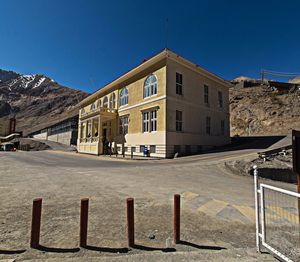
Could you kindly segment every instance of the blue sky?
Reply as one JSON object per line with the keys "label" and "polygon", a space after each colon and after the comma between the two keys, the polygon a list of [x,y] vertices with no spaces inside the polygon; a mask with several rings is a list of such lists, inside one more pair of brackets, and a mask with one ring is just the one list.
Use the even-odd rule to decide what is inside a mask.
{"label": "blue sky", "polygon": [[241,1],[236,0],[180,1],[145,1],[128,0],[124,1],[76,0],[0,0],[0,69],[7,69],[26,74],[37,73],[45,74],[62,84],[74,88],[92,92],[109,82],[138,64],[144,59],[165,48],[165,22],[168,17],[168,47],[182,56],[227,79],[232,79],[240,75],[258,77],[261,68],[287,72],[300,72],[300,22],[299,18],[300,2],[296,0],[276,1]]}

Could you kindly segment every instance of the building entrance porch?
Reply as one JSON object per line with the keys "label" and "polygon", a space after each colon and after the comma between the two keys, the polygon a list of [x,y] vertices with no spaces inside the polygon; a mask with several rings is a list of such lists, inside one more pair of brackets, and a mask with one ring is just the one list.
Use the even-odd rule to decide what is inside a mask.
{"label": "building entrance porch", "polygon": [[107,153],[107,147],[111,147],[110,146],[113,140],[116,135],[117,127],[117,112],[99,112],[101,113],[84,117],[83,115],[79,121],[79,135],[78,148],[78,152],[99,155]]}

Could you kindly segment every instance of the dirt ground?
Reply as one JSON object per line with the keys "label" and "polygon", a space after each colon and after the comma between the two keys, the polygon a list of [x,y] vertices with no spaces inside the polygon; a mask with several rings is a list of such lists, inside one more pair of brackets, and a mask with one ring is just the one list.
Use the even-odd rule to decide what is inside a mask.
{"label": "dirt ground", "polygon": [[[204,160],[181,160],[139,161],[98,159],[94,157],[77,155],[73,153],[44,152],[5,152],[0,155],[0,259],[15,259],[15,261],[95,261],[100,259],[104,261],[277,261],[268,254],[258,254],[255,249],[255,227],[253,213],[253,183],[251,179],[228,173],[221,160],[224,156],[205,156]],[[29,248],[32,200],[37,197],[43,197],[43,204],[41,238],[41,249],[37,250]],[[88,236],[88,248],[79,248],[79,221],[80,201],[81,197],[90,197]],[[135,228],[136,248],[127,250],[125,205],[127,197],[135,197]],[[173,201],[173,193],[180,193],[182,197],[181,224],[181,244],[175,246],[172,241]],[[226,157],[236,158],[242,156],[239,152]],[[250,209],[248,213],[242,211],[246,208]],[[244,152],[244,157],[252,153]]]}

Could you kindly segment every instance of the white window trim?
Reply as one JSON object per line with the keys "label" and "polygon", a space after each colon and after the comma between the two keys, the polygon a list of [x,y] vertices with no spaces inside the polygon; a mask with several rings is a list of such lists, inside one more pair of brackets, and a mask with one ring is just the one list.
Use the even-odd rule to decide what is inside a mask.
{"label": "white window trim", "polygon": [[[144,81],[143,88],[143,99],[147,99],[158,95],[158,76],[157,78],[156,74],[152,73],[148,75],[147,76]],[[148,96],[145,96],[145,83],[148,77],[150,77],[152,74],[156,79],[156,93],[152,94]]]}
{"label": "white window trim", "polygon": [[[183,88],[183,73],[179,71],[176,71],[175,74],[175,94],[178,96],[183,96],[184,95]],[[176,90],[177,86],[176,73],[181,74],[182,78],[182,85],[181,83],[182,94],[178,94],[176,91],[178,90]]]}

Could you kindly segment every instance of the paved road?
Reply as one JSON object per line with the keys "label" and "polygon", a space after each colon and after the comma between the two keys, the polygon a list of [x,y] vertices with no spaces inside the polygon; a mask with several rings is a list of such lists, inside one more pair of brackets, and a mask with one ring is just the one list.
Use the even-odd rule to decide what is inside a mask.
{"label": "paved road", "polygon": [[[256,156],[256,149],[243,150],[215,153],[168,160],[128,160],[105,157],[99,157],[68,152],[50,151],[0,153],[0,163],[5,163],[6,169],[12,168],[15,172],[21,172],[29,185],[36,175],[43,178],[45,185],[41,188],[35,189],[35,195],[52,195],[54,187],[50,185],[55,185],[55,192],[62,195],[66,194],[58,185],[64,185],[64,189],[68,188],[69,195],[92,195],[99,190],[99,186],[109,188],[112,193],[143,198],[147,196],[158,199],[168,199],[175,193],[182,193],[184,205],[197,212],[202,212],[211,216],[230,220],[235,219],[244,223],[254,222],[254,211],[253,180],[249,177],[238,176],[230,173],[224,166],[224,161],[237,159],[252,158]],[[279,185],[288,189],[294,189],[293,185],[282,183],[272,182],[272,184]],[[79,192],[77,183],[81,183],[90,191]],[[14,180],[18,178],[5,176],[9,180]],[[52,183],[47,185],[48,181]],[[3,180],[3,175],[0,179]]]}
{"label": "paved road", "polygon": [[[43,197],[43,214],[42,241],[46,246],[73,247],[78,243],[79,198],[86,196],[91,198],[89,233],[89,242],[112,247],[123,246],[126,241],[124,202],[126,197],[134,197],[137,214],[137,239],[148,245],[164,246],[171,233],[170,223],[172,215],[171,209],[173,194],[180,193],[182,197],[183,237],[187,240],[206,245],[225,246],[228,250],[228,261],[238,261],[236,248],[242,248],[245,261],[249,261],[258,255],[254,249],[254,210],[253,181],[251,177],[238,176],[230,173],[224,168],[224,161],[229,160],[255,157],[255,149],[215,153],[170,160],[153,160],[137,161],[114,159],[51,150],[38,152],[0,152],[0,236],[0,244],[3,249],[20,249],[28,246],[32,198]],[[28,250],[22,255],[22,259],[43,258],[53,258],[53,253],[45,253]],[[155,241],[147,237],[154,229],[158,229]],[[93,256],[94,251],[84,252],[72,256]],[[176,246],[176,250],[186,252],[191,247]],[[208,260],[214,261],[219,257],[210,253]],[[62,254],[54,255],[62,261],[67,257]],[[269,257],[265,259],[260,258],[256,261],[269,261]],[[282,183],[274,183],[292,188],[292,186]],[[249,247],[253,249],[250,254],[246,254]],[[220,257],[224,257],[224,253],[219,253]]]}

